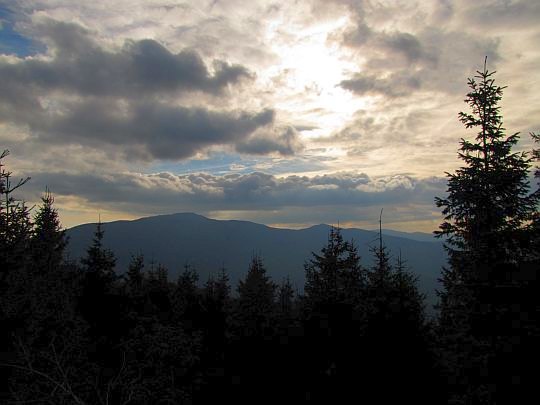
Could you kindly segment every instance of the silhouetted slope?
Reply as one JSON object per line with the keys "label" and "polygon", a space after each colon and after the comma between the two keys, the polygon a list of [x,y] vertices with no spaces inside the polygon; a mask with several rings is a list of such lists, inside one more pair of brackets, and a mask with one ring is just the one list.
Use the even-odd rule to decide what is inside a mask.
{"label": "silhouetted slope", "polygon": [[[215,273],[224,265],[229,273],[233,287],[246,272],[253,254],[260,254],[263,258],[269,274],[277,283],[289,274],[293,283],[302,291],[304,283],[304,261],[311,257],[311,251],[317,251],[326,243],[330,227],[326,225],[317,225],[306,229],[296,230],[274,228],[246,221],[230,221],[212,220],[190,212],[150,217],[132,221],[119,221],[103,224],[105,246],[113,250],[118,259],[117,268],[120,273],[125,271],[132,254],[143,253],[148,265],[152,259],[164,265],[169,269],[171,277],[174,281],[185,264],[193,265],[200,275],[200,279],[203,283],[211,273]],[[437,284],[437,279],[446,256],[441,243],[437,241],[427,242],[401,237],[385,234],[384,239],[394,258],[400,251],[407,263],[418,276],[420,289],[428,294],[430,304],[434,302],[434,290]],[[72,259],[80,258],[90,244],[95,230],[96,224],[86,224],[69,229],[69,253]],[[371,264],[370,248],[377,236],[376,232],[357,229],[343,229],[343,235],[346,240],[354,239],[362,258],[362,263],[367,266]]]}

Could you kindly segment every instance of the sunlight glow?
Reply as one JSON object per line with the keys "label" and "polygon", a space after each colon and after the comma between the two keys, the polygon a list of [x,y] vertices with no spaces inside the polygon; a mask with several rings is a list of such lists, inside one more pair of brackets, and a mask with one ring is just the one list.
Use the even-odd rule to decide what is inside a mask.
{"label": "sunlight glow", "polygon": [[281,87],[276,107],[282,111],[286,111],[294,120],[308,123],[317,128],[302,134],[307,139],[330,134],[338,129],[359,109],[365,107],[366,99],[355,96],[338,85],[348,77],[348,73],[357,70],[358,66],[352,62],[353,58],[341,47],[329,39],[330,34],[347,23],[347,18],[317,25],[308,29],[287,32],[286,24],[282,21],[271,24],[268,30],[267,38],[272,50],[280,59],[280,63],[269,68],[261,74],[263,80],[267,81],[270,85],[278,80]]}

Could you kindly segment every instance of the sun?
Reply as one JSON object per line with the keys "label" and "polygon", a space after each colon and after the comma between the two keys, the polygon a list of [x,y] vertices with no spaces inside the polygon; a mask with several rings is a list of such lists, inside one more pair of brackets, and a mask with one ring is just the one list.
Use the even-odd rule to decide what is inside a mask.
{"label": "sun", "polygon": [[366,107],[368,99],[355,96],[341,87],[339,83],[348,78],[349,73],[359,70],[354,57],[336,42],[331,40],[331,35],[347,24],[347,20],[343,18],[330,22],[326,22],[301,30],[288,31],[284,23],[276,22],[269,27],[268,41],[271,45],[273,53],[279,57],[279,61],[264,71],[261,77],[275,81],[279,77],[279,88],[275,90],[276,94],[275,107],[282,111],[286,111],[294,121],[307,123],[314,128],[303,133],[307,139],[327,135],[337,130],[350,120],[356,111]]}

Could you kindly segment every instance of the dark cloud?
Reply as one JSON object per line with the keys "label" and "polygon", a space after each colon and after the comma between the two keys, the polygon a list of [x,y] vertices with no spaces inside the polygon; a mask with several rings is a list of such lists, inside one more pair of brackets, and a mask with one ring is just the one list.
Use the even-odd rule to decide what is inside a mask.
{"label": "dark cloud", "polygon": [[284,130],[280,132],[255,134],[236,145],[236,150],[241,153],[245,153],[257,155],[264,155],[272,152],[276,152],[282,155],[292,155],[299,151],[302,147],[297,130],[292,127],[288,127]]}
{"label": "dark cloud", "polygon": [[491,0],[480,2],[473,2],[471,7],[464,14],[465,19],[470,23],[499,30],[503,28],[506,30],[522,30],[537,26],[540,19],[540,2],[537,0],[515,0],[511,1]]}
{"label": "dark cloud", "polygon": [[421,77],[417,77],[414,75],[407,75],[400,73],[396,74],[393,74],[387,77],[380,78],[375,75],[369,75],[356,74],[352,79],[341,81],[340,86],[354,93],[361,95],[381,95],[389,97],[397,97],[410,95],[414,91],[421,87]]}
{"label": "dark cloud", "polygon": [[39,31],[53,55],[51,60],[28,59],[13,63],[0,63],[0,74],[4,79],[27,89],[33,87],[42,91],[63,92],[88,95],[111,96],[130,98],[182,91],[200,91],[212,94],[218,94],[230,84],[238,83],[242,79],[251,76],[245,67],[221,61],[214,61],[214,72],[211,73],[197,52],[193,50],[184,50],[175,54],[154,40],[127,41],[121,49],[114,51],[109,51],[99,46],[88,31],[77,25],[59,22],[47,22]]}
{"label": "dark cloud", "polygon": [[[50,21],[38,27],[43,39],[49,46],[50,58],[6,59],[0,61],[0,122],[10,122],[30,129],[31,136],[27,142],[36,142],[42,145],[84,145],[137,159],[184,159],[213,146],[229,146],[242,153],[255,154],[276,153],[289,156],[301,147],[297,134],[293,129],[277,134],[272,128],[275,116],[273,109],[265,109],[258,112],[236,111],[215,111],[206,107],[180,106],[168,97],[179,91],[199,91],[218,95],[228,86],[250,75],[244,67],[215,60],[212,74],[195,50],[185,50],[175,54],[154,40],[129,41],[119,50],[113,52],[100,47],[89,31],[75,24]],[[162,102],[161,96],[170,102]]]}
{"label": "dark cloud", "polygon": [[[76,144],[105,149],[115,148],[120,152],[133,158],[151,159],[180,159],[190,157],[207,147],[215,145],[242,145],[256,129],[271,125],[274,120],[274,111],[265,110],[258,113],[238,112],[218,112],[200,108],[189,108],[158,103],[132,103],[126,106],[118,102],[98,100],[88,100],[83,102],[72,104],[60,113],[50,113],[43,111],[39,114],[34,113],[26,122],[30,127],[36,141],[45,144],[63,145]],[[277,143],[267,143],[265,152],[261,149],[258,153],[280,152],[284,146]]]}
{"label": "dark cloud", "polygon": [[297,176],[280,177],[258,172],[247,174],[230,174],[218,176],[203,173],[184,175],[165,173],[142,175],[133,173],[111,174],[83,173],[41,173],[27,173],[32,176],[32,183],[39,193],[46,184],[59,198],[72,195],[84,198],[91,204],[98,203],[112,208],[135,212],[147,210],[148,201],[152,201],[152,208],[155,212],[247,210],[251,211],[281,209],[287,207],[317,207],[327,206],[348,207],[361,206],[365,207],[392,204],[403,205],[405,201],[409,204],[433,204],[433,196],[443,194],[446,183],[445,178],[417,179],[402,175],[377,178],[372,178],[362,173],[340,173],[315,177]]}
{"label": "dark cloud", "polygon": [[421,61],[436,64],[437,56],[428,51],[418,37],[409,33],[396,32],[388,35],[382,35],[379,40],[383,43],[381,45],[393,52],[402,54],[409,63],[415,63]]}

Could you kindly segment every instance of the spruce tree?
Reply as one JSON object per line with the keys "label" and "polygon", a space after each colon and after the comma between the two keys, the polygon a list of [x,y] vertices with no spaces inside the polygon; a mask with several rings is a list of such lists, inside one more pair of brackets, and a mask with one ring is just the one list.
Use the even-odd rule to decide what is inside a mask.
{"label": "spruce tree", "polygon": [[[503,394],[511,385],[511,373],[516,372],[515,365],[506,364],[508,348],[513,346],[509,336],[524,333],[514,326],[516,311],[521,312],[519,292],[523,285],[519,282],[520,265],[530,254],[530,244],[523,243],[528,234],[528,224],[533,220],[539,195],[530,191],[528,175],[532,160],[526,152],[512,152],[519,140],[519,133],[506,135],[499,106],[504,88],[495,83],[494,72],[490,72],[484,63],[484,69],[468,80],[470,90],[465,101],[471,108],[471,113],[461,112],[459,118],[466,128],[478,131],[473,140],[461,139],[458,156],[465,164],[452,174],[447,173],[448,181],[447,197],[435,199],[436,205],[442,209],[444,221],[435,235],[447,237],[445,244],[449,257],[449,267],[443,270],[442,279],[443,288],[440,292],[440,327],[447,366],[451,371],[453,400],[480,403],[495,403],[502,400]],[[520,345],[512,348],[517,354]]]}
{"label": "spruce tree", "polygon": [[88,280],[99,284],[104,290],[110,287],[116,279],[115,269],[116,259],[113,252],[103,246],[103,241],[104,233],[101,222],[98,222],[92,244],[87,250],[86,256],[81,261]]}
{"label": "spruce tree", "polygon": [[288,319],[292,315],[293,307],[294,290],[289,278],[288,276],[280,285],[278,291],[278,296],[279,314],[282,319]]}
{"label": "spruce tree", "polygon": [[4,284],[9,273],[15,272],[26,267],[28,263],[28,250],[32,228],[29,209],[23,201],[16,200],[13,195],[14,191],[25,184],[30,178],[21,179],[15,183],[12,182],[12,172],[7,170],[3,161],[9,154],[9,150],[4,150],[0,155],[0,269],[0,285]]}
{"label": "spruce tree", "polygon": [[245,336],[262,337],[271,329],[275,313],[275,301],[276,285],[271,281],[263,264],[262,259],[258,256],[253,256],[248,272],[244,280],[240,280],[238,286],[237,315],[241,334]]}
{"label": "spruce tree", "polygon": [[[537,205],[531,228],[533,242],[531,255],[533,260],[537,262],[540,261],[540,211]],[[535,176],[537,183],[537,188],[535,193],[540,196],[540,148],[535,148],[532,152],[534,161],[536,162],[535,172]],[[540,143],[540,133],[531,133],[530,135],[536,143]]]}
{"label": "spruce tree", "polygon": [[329,234],[327,245],[322,248],[320,254],[312,253],[313,258],[304,264],[306,279],[304,291],[305,293],[304,302],[312,310],[317,310],[341,304],[358,305],[361,299],[362,291],[365,284],[365,273],[359,262],[360,258],[353,242],[344,241],[340,229],[332,227]]}
{"label": "spruce tree", "polygon": [[474,141],[461,139],[458,155],[465,165],[456,170],[454,174],[447,173],[448,181],[447,197],[435,199],[437,206],[442,208],[445,219],[436,235],[447,237],[447,246],[452,267],[466,267],[470,270],[463,273],[469,283],[476,283],[495,279],[494,266],[518,262],[522,253],[516,235],[533,218],[539,195],[530,193],[528,173],[532,161],[525,152],[513,152],[512,148],[516,146],[519,139],[519,133],[506,136],[499,105],[504,88],[496,85],[493,76],[495,72],[490,72],[484,63],[484,69],[468,81],[470,90],[465,100],[471,108],[472,113],[459,112],[459,119],[467,129],[474,129],[478,131]]}
{"label": "spruce tree", "polygon": [[[357,250],[353,242],[344,241],[340,228],[331,227],[326,244],[319,253],[312,252],[312,258],[305,263],[306,280],[302,300],[305,340],[303,356],[307,368],[306,381],[306,388],[308,395],[324,399],[324,401],[335,402],[338,394],[347,397],[352,391],[351,381],[358,376],[357,366],[360,361],[359,351],[365,315],[364,305],[366,281],[366,272],[360,264]],[[317,355],[313,356],[314,351]]]}
{"label": "spruce tree", "polygon": [[120,325],[119,318],[119,308],[115,283],[117,279],[115,272],[116,259],[113,252],[103,246],[104,233],[101,222],[98,222],[92,244],[87,250],[86,256],[81,259],[82,267],[82,294],[80,298],[81,313],[90,326],[89,332],[97,344],[105,346],[116,340]]}
{"label": "spruce tree", "polygon": [[[19,180],[16,184],[12,182],[12,172],[7,170],[3,160],[9,155],[9,150],[4,150],[0,155],[0,326],[0,345],[4,348],[0,356],[0,362],[10,361],[10,353],[16,351],[12,335],[23,328],[24,319],[29,315],[28,300],[30,299],[28,285],[30,281],[27,272],[29,261],[29,245],[32,228],[29,209],[23,201],[19,201],[14,198],[13,192],[26,183],[29,178]],[[8,383],[9,374],[4,374],[7,370],[3,367],[0,371],[0,401],[5,399],[4,394],[9,392]]]}
{"label": "spruce tree", "polygon": [[53,206],[54,202],[54,198],[47,188],[44,196],[41,197],[42,203],[34,217],[34,227],[31,242],[32,262],[33,266],[37,271],[50,272],[59,268],[64,258],[64,252],[67,245],[67,239],[64,231],[61,226],[57,210]]}
{"label": "spruce tree", "polygon": [[173,294],[172,302],[174,315],[176,319],[181,320],[186,327],[187,328],[197,328],[200,326],[201,298],[197,284],[199,277],[198,272],[191,266],[186,264],[183,271],[179,276]]}
{"label": "spruce tree", "polygon": [[128,294],[133,297],[141,294],[143,285],[144,277],[144,256],[141,254],[139,254],[132,256],[132,257],[128,267],[128,270],[126,274],[126,282],[128,290]]}

